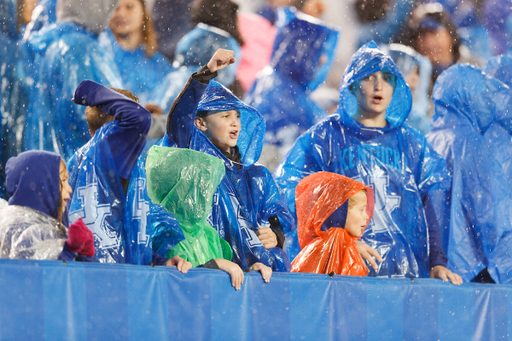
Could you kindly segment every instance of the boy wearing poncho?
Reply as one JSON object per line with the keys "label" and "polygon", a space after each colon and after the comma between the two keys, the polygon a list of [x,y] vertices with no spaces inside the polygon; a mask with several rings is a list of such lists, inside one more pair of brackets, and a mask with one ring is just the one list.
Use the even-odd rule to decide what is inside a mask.
{"label": "boy wearing poncho", "polygon": [[[361,183],[341,175],[325,172],[319,172],[302,179],[296,189],[296,201],[298,224],[298,237],[302,250],[292,263],[292,272],[300,272],[343,275],[366,276],[367,270],[357,250],[354,240],[359,239],[372,217],[374,203],[373,190]],[[327,220],[333,212],[337,212],[342,217],[340,225],[334,225]]]}
{"label": "boy wearing poncho", "polygon": [[[195,267],[203,265],[209,268],[222,269],[230,274],[233,286],[238,290],[243,282],[243,270],[235,263],[231,262],[233,252],[229,244],[219,237],[218,233],[207,221],[208,215],[211,209],[213,196],[225,173],[225,168],[222,160],[209,155],[191,150],[153,146],[149,152],[146,163],[146,171],[148,183],[148,194],[153,203],[161,205],[177,219],[183,231],[185,239],[170,249],[166,257],[171,258],[177,256],[189,261]],[[261,271],[264,281],[269,282],[272,270],[261,263],[254,263],[250,269]]]}

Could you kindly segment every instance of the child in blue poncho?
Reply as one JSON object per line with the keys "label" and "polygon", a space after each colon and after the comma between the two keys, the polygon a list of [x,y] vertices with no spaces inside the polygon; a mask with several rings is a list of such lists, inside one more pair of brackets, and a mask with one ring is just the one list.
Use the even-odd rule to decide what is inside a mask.
{"label": "child in blue poncho", "polygon": [[241,102],[230,92],[218,83],[208,81],[217,75],[217,71],[234,62],[233,51],[219,49],[208,63],[199,71],[193,74],[173,104],[168,117],[167,133],[161,144],[165,146],[194,149],[220,158],[226,167],[226,174],[222,180],[214,196],[213,205],[208,221],[231,246],[233,250],[233,261],[245,269],[259,262],[277,271],[290,271],[290,263],[281,247],[284,241],[284,230],[289,230],[293,221],[286,207],[284,198],[268,170],[264,167],[255,163],[261,152],[265,128],[263,119],[257,111]]}
{"label": "child in blue poncho", "polygon": [[[447,260],[442,248],[441,235],[439,223],[446,191],[449,187],[449,177],[444,160],[430,147],[422,135],[404,123],[411,109],[412,101],[411,92],[393,61],[378,49],[375,43],[371,42],[360,48],[354,55],[346,71],[340,87],[340,100],[337,113],[314,126],[299,138],[290,152],[276,171],[278,182],[286,192],[290,209],[295,212],[294,200],[295,188],[300,180],[310,174],[322,171],[326,171],[344,175],[372,187],[375,195],[374,218],[361,237],[364,242],[358,246],[361,255],[373,265],[368,276],[391,277],[433,277],[451,281],[455,284],[461,284],[461,278],[446,268]],[[341,225],[339,218],[333,213],[327,223],[333,226]],[[296,254],[300,248],[291,246],[288,253]],[[369,254],[383,260],[378,265]],[[298,239],[293,235],[292,244]]]}

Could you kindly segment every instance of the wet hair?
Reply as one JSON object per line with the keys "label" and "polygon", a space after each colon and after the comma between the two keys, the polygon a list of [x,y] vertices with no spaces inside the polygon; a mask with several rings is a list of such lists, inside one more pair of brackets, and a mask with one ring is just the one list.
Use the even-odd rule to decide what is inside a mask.
{"label": "wet hair", "polygon": [[[60,196],[60,204],[58,208],[57,220],[58,220],[60,232],[61,236],[65,236],[65,231],[64,227],[62,223],[62,219],[64,202],[62,196],[62,190],[64,186],[64,182],[63,182],[62,178],[65,173],[63,172],[67,172],[67,168],[63,160],[61,159],[59,168]],[[60,170],[60,166],[63,166],[62,171]]]}
{"label": "wet hair", "polygon": [[203,23],[223,30],[227,32],[237,41],[241,47],[244,43],[243,38],[238,28],[237,11],[238,13],[238,5],[229,0],[194,0],[191,5],[191,22],[194,27],[199,23]]}
{"label": "wet hair", "polygon": [[150,11],[146,5],[145,0],[139,0],[143,7],[143,12],[144,16],[143,21],[142,32],[144,43],[144,51],[146,57],[152,57],[156,53],[158,49],[157,36],[154,26]]}
{"label": "wet hair", "polygon": [[[114,117],[104,113],[96,107],[92,107],[88,106],[86,109],[86,118],[91,136],[94,136],[96,131],[102,127],[105,123],[113,121]],[[138,97],[130,91],[125,89],[109,88],[115,91],[139,103]]]}
{"label": "wet hair", "polygon": [[354,4],[357,16],[360,22],[364,24],[373,22],[382,19],[387,13],[390,7],[390,0],[356,0]]}

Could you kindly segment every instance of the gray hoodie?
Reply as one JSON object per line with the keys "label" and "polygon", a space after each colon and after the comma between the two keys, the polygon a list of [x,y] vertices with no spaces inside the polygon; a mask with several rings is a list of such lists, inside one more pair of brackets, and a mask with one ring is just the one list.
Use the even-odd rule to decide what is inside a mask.
{"label": "gray hoodie", "polygon": [[57,0],[57,21],[71,21],[83,27],[96,35],[104,31],[110,18],[117,6],[120,0]]}

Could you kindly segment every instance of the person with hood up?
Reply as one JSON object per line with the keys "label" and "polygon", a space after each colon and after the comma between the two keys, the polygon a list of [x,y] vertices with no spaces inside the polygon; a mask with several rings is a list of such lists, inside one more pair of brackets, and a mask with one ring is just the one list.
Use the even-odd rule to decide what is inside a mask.
{"label": "person with hood up", "polygon": [[152,252],[151,247],[151,231],[146,231],[145,216],[142,212],[146,206],[141,194],[145,187],[145,182],[139,177],[133,177],[132,171],[143,148],[151,120],[149,112],[140,105],[136,96],[129,91],[121,89],[110,89],[87,79],[78,86],[73,99],[75,103],[86,106],[86,114],[92,139],[74,154],[68,163],[70,174],[70,181],[73,192],[69,204],[69,217],[71,222],[82,218],[94,234],[98,262],[110,263],[150,264],[176,266],[183,272],[187,272],[191,265],[178,257],[168,260]]}
{"label": "person with hood up", "polygon": [[255,263],[260,262],[276,271],[290,271],[290,263],[281,247],[284,241],[284,230],[289,230],[293,223],[293,219],[288,211],[284,198],[268,170],[255,162],[259,158],[262,148],[265,125],[263,118],[255,109],[244,104],[219,83],[209,81],[221,70],[235,61],[233,51],[219,49],[200,71],[192,75],[175,102],[168,117],[167,133],[162,142],[163,146],[193,149],[217,157],[224,162],[226,173],[215,194],[213,206],[208,221],[231,246],[233,250],[233,261],[245,269],[250,267]]}
{"label": "person with hood up", "polygon": [[165,114],[169,113],[171,106],[192,73],[199,71],[203,65],[207,64],[213,54],[219,49],[234,50],[236,62],[220,71],[216,80],[228,88],[235,83],[237,70],[241,56],[241,47],[243,40],[238,30],[237,15],[238,5],[229,0],[195,0],[191,5],[191,18],[193,29],[180,39],[176,48],[173,66],[176,70],[170,73],[160,82],[153,101],[160,106]]}
{"label": "person with hood up", "polygon": [[62,217],[66,210],[66,204],[70,197],[71,189],[68,183],[68,172],[60,156],[54,153],[42,151],[27,151],[9,159],[6,166],[6,187],[11,196],[6,206],[4,200],[0,199],[0,258],[49,260],[56,259],[67,261],[75,260],[92,261],[95,253],[92,233],[82,221],[78,220],[67,229],[62,222]]}
{"label": "person with hood up", "polygon": [[416,129],[425,135],[430,131],[430,117],[428,116],[430,104],[429,95],[429,87],[432,68],[431,62],[425,57],[421,55],[409,47],[401,44],[389,44],[382,47],[383,52],[391,56],[391,57],[404,76],[406,82],[411,89],[413,97],[413,104],[410,114],[405,122],[411,127]]}
{"label": "person with hood up", "polygon": [[122,82],[112,54],[98,44],[98,36],[105,28],[119,0],[94,0],[90,1],[66,0],[57,0],[57,23],[31,36],[29,42],[32,50],[36,52],[36,56],[40,61],[36,93],[32,96],[26,127],[24,149],[40,149],[58,152],[67,160],[91,138],[86,121],[83,107],[76,106],[71,100],[75,89],[81,81],[87,79],[121,88]]}
{"label": "person with hood up", "polygon": [[4,185],[5,179],[4,166],[9,157],[16,156],[22,149],[23,132],[30,93],[30,85],[33,80],[28,68],[30,64],[26,61],[25,50],[21,42],[26,26],[30,22],[31,14],[38,0],[0,0],[0,71],[0,81],[2,85],[2,90],[0,100],[0,115],[1,119],[0,126],[0,198],[6,197]]}
{"label": "person with hood up", "polygon": [[[296,200],[298,228],[298,237],[302,250],[292,263],[292,272],[302,272],[326,274],[361,276],[367,276],[367,271],[354,241],[360,237],[371,219],[374,205],[373,190],[361,183],[341,175],[327,172],[319,172],[302,179],[296,189]],[[333,225],[329,220],[330,215],[335,212],[339,212],[341,218],[339,225]]]}
{"label": "person with hood up", "polygon": [[316,104],[309,96],[325,79],[334,60],[336,44],[339,34],[337,30],[327,26],[317,19],[296,11],[294,8],[285,7],[278,10],[278,31],[275,41],[270,64],[261,72],[250,90],[245,97],[243,101],[263,114],[266,122],[265,145],[260,162],[273,170],[288,151],[299,136],[316,123],[326,117],[327,113]]}
{"label": "person with hood up", "polygon": [[[463,280],[470,281],[505,283],[512,283],[512,227],[510,223],[512,219],[512,178],[510,174],[512,148],[511,101],[510,90],[505,84],[485,74],[480,68],[467,65],[454,65],[440,75],[434,88],[433,99],[435,106],[432,129],[427,138],[437,152],[445,158],[453,178],[447,208],[448,227],[444,232],[445,249],[449,259],[448,268],[460,274]],[[499,74],[499,63],[493,60],[494,67],[489,67],[490,74]],[[501,66],[505,69],[511,65],[511,57],[499,57],[505,61]]]}
{"label": "person with hood up", "polygon": [[[243,272],[239,265],[231,261],[233,252],[230,245],[224,240],[220,238],[218,233],[207,221],[212,204],[213,196],[225,173],[224,161],[214,156],[188,149],[169,148],[154,146],[149,151],[146,166],[148,185],[148,193],[153,203],[161,205],[176,217],[183,231],[185,239],[173,247],[167,255],[167,259],[177,255],[191,262],[194,267],[203,266],[208,268],[221,269],[230,274],[233,287],[239,290],[243,281]],[[261,271],[264,281],[269,282],[272,270],[261,263],[254,263],[249,270]]]}
{"label": "person with hood up", "polygon": [[[307,175],[322,171],[345,175],[374,189],[375,205],[372,222],[364,231],[362,239],[365,243],[357,242],[361,254],[372,266],[368,275],[383,277],[428,277],[449,279],[455,284],[461,284],[460,277],[446,268],[446,258],[442,246],[440,224],[445,203],[444,199],[450,184],[450,178],[445,162],[432,148],[421,134],[404,123],[411,109],[412,103],[411,91],[391,58],[378,49],[374,42],[369,42],[356,52],[346,70],[340,86],[340,101],[336,114],[315,125],[298,139],[290,152],[276,170],[277,181],[285,191],[291,212],[296,212],[293,200],[298,182]],[[298,253],[296,233],[289,251],[290,256]],[[341,224],[339,215],[333,214],[330,218],[335,226]],[[370,255],[382,260],[378,266]]]}

